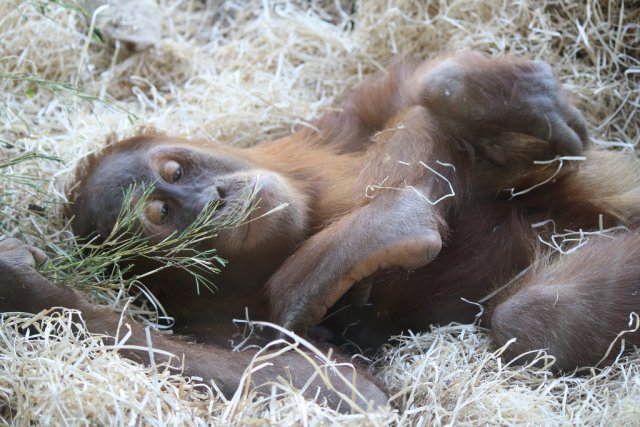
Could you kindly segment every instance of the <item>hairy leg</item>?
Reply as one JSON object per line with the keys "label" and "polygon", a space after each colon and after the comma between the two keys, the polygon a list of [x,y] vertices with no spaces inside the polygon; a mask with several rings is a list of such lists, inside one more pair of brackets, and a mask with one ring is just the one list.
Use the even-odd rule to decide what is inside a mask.
{"label": "hairy leg", "polygon": [[[35,271],[36,261],[44,260],[44,254],[39,250],[28,246],[15,239],[8,239],[0,242],[0,312],[37,312],[54,307],[63,307],[81,311],[85,325],[90,332],[116,337],[119,328],[130,329],[131,334],[121,352],[125,357],[150,365],[148,335],[145,327],[135,322],[122,323],[120,315],[106,308],[93,305],[78,291],[55,285]],[[375,406],[385,405],[387,400],[385,394],[366,373],[356,370],[344,359],[338,358],[337,367],[324,368],[328,373],[329,384],[316,376],[316,367],[306,361],[305,357],[292,351],[270,358],[267,365],[252,372],[251,379],[254,385],[260,385],[275,381],[279,377],[291,379],[294,386],[300,388],[306,386],[305,395],[312,398],[319,391],[320,398],[326,398],[331,406],[338,407],[342,399],[341,395],[351,396],[357,389],[354,401],[366,408],[370,401]],[[172,357],[184,358],[185,374],[202,378],[206,381],[213,380],[226,396],[231,397],[238,389],[247,367],[251,364],[256,352],[252,351],[235,352],[219,346],[209,345],[193,345],[149,330],[153,347],[158,350],[154,356],[155,363],[171,362]],[[108,344],[115,344],[115,338],[105,338]],[[355,389],[350,385],[354,381]],[[344,402],[341,409],[346,409]],[[348,380],[343,381],[340,375]]]}
{"label": "hairy leg", "polygon": [[[581,366],[593,366],[600,361],[611,362],[618,352],[619,345],[614,345],[608,354],[607,350],[620,332],[636,327],[640,310],[640,233],[637,229],[614,238],[598,236],[570,255],[564,255],[549,264],[539,260],[518,291],[497,306],[491,317],[490,324],[495,342],[499,347],[514,337],[515,341],[507,348],[506,357],[513,358],[529,350],[545,349],[556,358],[556,367],[560,370],[569,370]],[[640,332],[631,332],[624,335],[627,343],[640,344]]]}

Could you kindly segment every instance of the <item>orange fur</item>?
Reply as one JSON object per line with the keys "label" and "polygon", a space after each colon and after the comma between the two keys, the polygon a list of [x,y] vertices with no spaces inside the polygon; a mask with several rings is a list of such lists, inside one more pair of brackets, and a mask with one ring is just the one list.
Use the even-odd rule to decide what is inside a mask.
{"label": "orange fur", "polygon": [[[234,356],[225,348],[234,318],[270,319],[300,333],[319,334],[337,343],[348,341],[366,349],[375,349],[391,335],[439,323],[474,321],[478,306],[466,302],[488,299],[482,321],[491,326],[497,344],[517,338],[510,355],[530,349],[547,348],[557,357],[559,369],[598,362],[632,310],[640,310],[640,265],[637,261],[640,233],[618,231],[609,238],[595,238],[573,255],[557,255],[543,243],[566,230],[597,230],[600,225],[640,225],[640,170],[637,161],[618,153],[582,151],[588,140],[584,119],[565,97],[548,64],[513,58],[491,59],[469,52],[444,56],[432,62],[398,61],[386,72],[370,78],[343,100],[341,108],[318,119],[315,131],[306,128],[284,138],[242,149],[154,134],[141,135],[106,148],[78,170],[78,184],[71,192],[74,231],[81,236],[110,233],[123,200],[123,190],[134,184],[154,184],[152,200],[140,223],[152,224],[153,240],[187,228],[209,202],[218,202],[220,219],[243,206],[242,195],[248,187],[258,195],[247,212],[249,221],[234,228],[218,230],[204,244],[217,248],[231,263],[215,280],[219,292],[200,295],[180,273],[149,276],[148,284],[176,320],[176,332],[194,335],[208,347],[197,348],[156,335],[154,339],[164,348],[185,355],[188,373],[218,380],[226,392],[233,391],[250,356]],[[4,299],[0,308],[35,310],[52,303],[82,310],[90,330],[114,333],[118,317],[87,303],[77,292],[57,289],[29,268],[16,270],[7,260],[24,247],[0,247],[0,266],[37,297]],[[285,357],[261,379],[289,368],[302,384],[310,373],[300,358]],[[381,404],[385,395],[362,371],[358,384],[366,398]],[[535,164],[534,160],[551,161],[558,155],[585,155],[586,161],[566,160],[559,171],[555,164]],[[133,343],[145,343],[143,327],[133,326]],[[146,272],[154,267],[140,261],[135,267]],[[180,173],[165,177],[168,166]],[[4,280],[5,295],[13,284]],[[327,398],[336,396],[324,388]]]}

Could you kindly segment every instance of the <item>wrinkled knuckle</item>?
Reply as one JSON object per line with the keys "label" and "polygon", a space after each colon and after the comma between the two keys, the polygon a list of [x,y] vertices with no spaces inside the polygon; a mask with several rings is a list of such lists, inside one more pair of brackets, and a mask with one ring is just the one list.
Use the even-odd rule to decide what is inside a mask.
{"label": "wrinkled knuckle", "polygon": [[537,61],[527,61],[522,64],[520,68],[520,78],[529,82],[530,87],[538,91],[542,91],[558,93],[560,86],[551,66],[547,62],[535,60]]}
{"label": "wrinkled knuckle", "polygon": [[22,269],[26,267],[35,267],[35,261],[26,247],[23,248],[19,248],[12,250],[3,252],[0,256],[0,269],[5,271],[11,269],[15,270]]}
{"label": "wrinkled knuckle", "polygon": [[536,94],[529,96],[528,99],[529,108],[533,111],[540,115],[546,115],[548,120],[551,118],[550,115],[555,115],[555,103],[552,97],[549,96],[545,93],[536,93]]}
{"label": "wrinkled knuckle", "polygon": [[12,264],[11,260],[7,257],[3,256],[0,256],[0,275],[4,275],[9,272],[12,268]]}
{"label": "wrinkled knuckle", "polygon": [[25,276],[28,272],[33,266],[27,260],[23,259],[23,257],[14,254],[7,256],[0,256],[0,275],[10,280],[14,280],[20,277]]}
{"label": "wrinkled knuckle", "polygon": [[441,101],[448,101],[455,102],[455,99],[459,97],[464,88],[464,66],[453,58],[450,58],[437,65],[431,72],[426,75],[422,86],[424,94],[429,97]]}
{"label": "wrinkled knuckle", "polygon": [[21,247],[22,246],[26,246],[23,242],[18,239],[14,238],[8,238],[0,242],[0,251],[10,251],[15,250]]}
{"label": "wrinkled knuckle", "polygon": [[529,62],[539,71],[539,72],[553,75],[553,70],[550,64],[544,61],[540,60],[533,60]]}

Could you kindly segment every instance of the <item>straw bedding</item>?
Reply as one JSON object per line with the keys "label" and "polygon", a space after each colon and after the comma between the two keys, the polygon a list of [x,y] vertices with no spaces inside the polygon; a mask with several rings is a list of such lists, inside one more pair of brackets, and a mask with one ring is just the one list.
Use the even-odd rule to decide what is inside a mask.
{"label": "straw bedding", "polygon": [[[636,2],[455,0],[425,1],[361,0],[354,9],[351,1],[240,1],[160,0],[161,39],[151,49],[135,52],[103,41],[92,30],[104,25],[86,16],[72,2],[24,1],[0,1],[0,235],[17,237],[46,248],[63,247],[69,234],[61,215],[64,185],[80,156],[99,148],[110,134],[125,137],[142,125],[151,125],[169,133],[202,138],[220,143],[246,145],[285,134],[327,110],[344,89],[358,83],[367,74],[382,68],[392,56],[406,54],[429,58],[445,50],[474,49],[492,54],[513,53],[550,62],[590,123],[593,141],[607,149],[636,150],[640,139],[638,109],[640,101],[640,7]],[[391,388],[397,408],[343,415],[303,398],[280,381],[269,396],[257,397],[243,389],[228,402],[212,387],[194,384],[187,378],[143,367],[119,357],[113,348],[104,347],[98,337],[86,334],[69,312],[53,317],[9,314],[0,326],[0,422],[12,424],[111,424],[180,425],[221,424],[459,425],[504,424],[603,425],[640,423],[640,354],[632,352],[613,366],[578,376],[554,377],[548,369],[505,365],[480,327],[451,325],[399,338],[383,351],[370,369]],[[107,304],[121,304],[121,294],[94,290],[93,297]],[[58,158],[36,158],[8,167],[9,160],[31,153]],[[32,340],[15,331],[30,324]]]}

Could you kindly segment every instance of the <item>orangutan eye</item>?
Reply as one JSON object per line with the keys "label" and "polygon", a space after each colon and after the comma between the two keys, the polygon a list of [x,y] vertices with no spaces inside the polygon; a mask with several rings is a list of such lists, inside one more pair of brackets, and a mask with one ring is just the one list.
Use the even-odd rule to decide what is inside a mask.
{"label": "orangutan eye", "polygon": [[173,182],[175,182],[181,179],[182,175],[182,169],[183,168],[179,167],[175,170],[173,177]]}
{"label": "orangutan eye", "polygon": [[160,215],[160,220],[163,221],[165,220],[169,213],[169,208],[167,204],[165,203],[164,203],[161,208]]}
{"label": "orangutan eye", "polygon": [[165,222],[170,214],[170,209],[169,205],[165,202],[160,200],[152,200],[147,206],[145,213],[147,218],[150,222],[154,224],[159,225]]}
{"label": "orangutan eye", "polygon": [[170,183],[174,183],[180,180],[183,176],[183,170],[181,165],[177,162],[173,160],[169,160],[163,165],[161,173],[162,178],[166,181]]}

